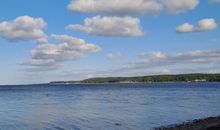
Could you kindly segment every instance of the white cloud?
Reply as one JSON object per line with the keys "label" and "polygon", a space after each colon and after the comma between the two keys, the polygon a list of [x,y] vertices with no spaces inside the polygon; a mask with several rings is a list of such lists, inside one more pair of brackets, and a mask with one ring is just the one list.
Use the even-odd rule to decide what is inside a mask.
{"label": "white cloud", "polygon": [[217,28],[217,24],[215,20],[216,19],[211,18],[207,19],[203,19],[198,22],[198,27],[195,26],[191,24],[187,23],[185,23],[181,25],[176,28],[176,31],[180,33],[196,32],[198,32],[207,31],[216,29]]}
{"label": "white cloud", "polygon": [[72,0],[72,2],[68,5],[68,9],[71,11],[75,12],[90,13],[98,14],[123,15],[144,15],[157,14],[163,11],[173,13],[179,13],[184,12],[188,10],[194,9],[199,3],[199,0],[106,0]]}
{"label": "white cloud", "polygon": [[101,50],[100,47],[97,46],[93,44],[87,42],[81,39],[76,38],[66,35],[51,35],[51,38],[57,43],[55,44],[41,44],[35,49],[31,50],[31,57],[32,59],[26,62],[20,63],[21,65],[25,65],[35,67],[41,67],[56,68],[62,66],[64,62],[68,61],[75,60],[79,59],[83,57],[85,53],[93,52],[97,52]]}
{"label": "white cloud", "polygon": [[161,72],[161,74],[168,74],[172,72],[168,69],[163,69]]}
{"label": "white cloud", "polygon": [[104,14],[130,15],[131,14],[142,14],[144,15],[158,13],[161,11],[162,7],[162,5],[158,2],[155,0],[113,0],[72,0],[72,1],[68,6],[68,8],[70,11],[87,13]]}
{"label": "white cloud", "polygon": [[176,31],[182,33],[192,32],[196,31],[194,26],[188,23],[185,23],[181,25],[176,28]]}
{"label": "white cloud", "polygon": [[[39,43],[35,49],[31,50],[31,58],[29,61],[18,63],[21,65],[27,66],[29,67],[25,69],[29,71],[32,70],[41,71],[56,69],[62,67],[66,61],[76,60],[82,58],[86,53],[93,52],[97,52],[101,50],[102,49],[98,46],[87,42],[82,39],[75,38],[67,35],[51,35],[49,38],[43,31],[43,30],[47,25],[47,23],[41,18],[34,18],[27,16],[20,16],[18,17],[12,21],[6,21],[0,22],[0,36],[10,42],[28,41],[31,40],[35,41]],[[54,43],[55,42],[56,43],[50,44],[48,41],[50,37]]]}
{"label": "white cloud", "polygon": [[86,76],[92,77],[96,77],[123,76],[143,76],[147,75],[164,74],[169,74],[190,73],[203,73],[216,72],[220,72],[219,66],[220,62],[220,51],[219,49],[217,50],[196,50],[187,52],[175,53],[152,52],[145,52],[138,54],[138,59],[134,60],[134,59],[129,62],[123,62],[120,66],[114,67],[105,68],[101,67],[92,69],[93,70],[89,69],[84,71],[67,71],[66,73],[69,77],[70,75],[75,76],[73,75],[79,76],[83,78],[89,78]]}
{"label": "white cloud", "polygon": [[199,21],[199,31],[213,30],[214,29],[217,27],[217,23],[216,23],[215,19],[211,19],[213,18],[209,19],[204,19]]}
{"label": "white cloud", "polygon": [[55,60],[51,59],[31,59],[31,60],[25,62],[19,63],[22,65],[39,66],[53,66],[57,63],[55,63]]}
{"label": "white cloud", "polygon": [[151,52],[147,53],[141,53],[137,55],[140,57],[144,57],[142,58],[146,57],[146,55],[150,57],[148,58],[155,60],[155,59],[159,60],[167,58],[166,57],[166,55],[164,53],[160,52]]}
{"label": "white cloud", "polygon": [[89,35],[93,35],[108,36],[139,36],[143,35],[143,33],[140,26],[140,21],[138,18],[126,17],[105,17],[97,16],[90,19],[90,18],[85,19],[84,24],[85,25],[72,24],[67,26],[67,29],[74,31],[82,31]]}
{"label": "white cloud", "polygon": [[124,67],[127,68],[125,69],[132,68],[142,69],[147,68],[154,68],[163,66],[165,67],[169,66],[186,65],[193,64],[197,64],[198,67],[203,64],[211,64],[209,63],[215,64],[215,63],[219,64],[220,58],[220,50],[198,50],[194,51],[179,53],[168,54],[160,52],[152,52],[142,53],[137,56],[141,57],[139,61],[132,62]]}
{"label": "white cloud", "polygon": [[34,18],[27,16],[20,16],[15,19],[16,20],[10,21],[4,21],[0,23],[0,36],[11,42],[23,41],[30,40],[35,40],[40,43],[46,43],[47,41],[47,35],[43,32],[42,28],[43,30],[47,25],[47,23],[41,18]]}
{"label": "white cloud", "polygon": [[165,4],[165,6],[168,11],[168,12],[175,13],[179,13],[184,12],[188,10],[194,9],[199,3],[199,0],[161,0],[161,2]]}

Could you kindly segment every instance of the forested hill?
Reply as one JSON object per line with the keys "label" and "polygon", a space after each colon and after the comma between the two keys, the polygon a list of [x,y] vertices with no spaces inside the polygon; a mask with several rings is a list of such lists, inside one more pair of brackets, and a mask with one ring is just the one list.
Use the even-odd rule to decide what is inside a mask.
{"label": "forested hill", "polygon": [[101,78],[103,77],[97,78],[92,78],[80,81],[80,83],[130,83],[147,82],[219,82],[220,80],[220,74],[180,74],[176,75],[159,75],[149,76],[131,77],[107,77]]}

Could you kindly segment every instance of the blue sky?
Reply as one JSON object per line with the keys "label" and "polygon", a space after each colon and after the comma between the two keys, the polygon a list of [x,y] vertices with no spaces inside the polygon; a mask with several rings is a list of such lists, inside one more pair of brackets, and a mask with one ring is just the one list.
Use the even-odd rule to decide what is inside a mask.
{"label": "blue sky", "polygon": [[[178,1],[168,0],[164,1],[146,0],[138,0],[139,4],[133,4],[131,0],[114,0],[110,1],[100,0],[88,0],[85,5],[85,0],[72,0],[53,1],[49,0],[45,1],[41,0],[35,1],[25,0],[13,1],[15,0],[0,1],[0,58],[1,62],[0,67],[0,84],[13,84],[42,83],[57,80],[78,80],[92,77],[107,76],[130,76],[160,74],[193,73],[216,73],[220,72],[220,68],[218,66],[220,62],[220,31],[218,26],[220,19],[220,0],[182,0]],[[105,5],[101,2],[107,2]],[[87,20],[87,24],[83,23]]]}

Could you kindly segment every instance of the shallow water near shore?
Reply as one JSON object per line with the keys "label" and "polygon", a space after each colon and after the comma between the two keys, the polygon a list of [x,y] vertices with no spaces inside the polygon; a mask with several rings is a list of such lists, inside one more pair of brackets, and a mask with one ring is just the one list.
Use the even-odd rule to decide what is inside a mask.
{"label": "shallow water near shore", "polygon": [[84,84],[62,85],[38,85],[16,86],[0,86],[0,130],[40,130],[44,129],[51,130],[88,130],[92,129],[97,130],[149,130],[155,127],[164,126],[171,124],[180,123],[190,120],[220,115],[220,83],[155,83],[151,84]]}

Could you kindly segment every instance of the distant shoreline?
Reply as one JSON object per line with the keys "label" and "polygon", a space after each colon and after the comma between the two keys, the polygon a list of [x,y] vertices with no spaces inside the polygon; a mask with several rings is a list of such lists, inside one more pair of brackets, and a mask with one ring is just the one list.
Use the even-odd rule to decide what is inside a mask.
{"label": "distant shoreline", "polygon": [[25,84],[4,84],[0,85],[0,87],[3,86],[19,86],[40,85],[44,85],[51,84],[49,85],[70,84],[144,84],[163,83],[189,83],[208,82],[220,82],[220,74],[214,73],[213,74],[211,73],[204,74],[200,73],[194,73],[190,74],[184,74],[166,75],[159,75],[145,76],[127,77],[103,77],[91,78],[82,80],[74,81],[75,80],[67,81],[55,81],[44,83]]}
{"label": "distant shoreline", "polygon": [[220,116],[216,117],[212,117],[201,119],[195,120],[181,124],[170,125],[170,126],[165,127],[155,128],[155,130],[220,130]]}
{"label": "distant shoreline", "polygon": [[49,83],[51,84],[101,84],[118,83],[127,84],[146,83],[166,83],[185,82],[220,82],[220,74],[206,74],[198,73],[194,73],[192,74],[185,74],[167,75],[159,75],[145,76],[127,77],[103,77],[91,78],[83,80],[77,81],[55,81]]}
{"label": "distant shoreline", "polygon": [[[49,83],[47,84],[54,85],[72,85],[77,84],[75,85],[80,84],[151,84],[166,83],[219,83],[217,81],[209,82],[210,81],[204,82],[181,82],[175,81],[177,82],[141,82],[127,83],[123,83],[117,82],[113,83],[109,82],[103,83]],[[39,84],[35,84],[33,85],[37,85]]]}
{"label": "distant shoreline", "polygon": [[112,85],[117,84],[158,84],[162,83],[166,84],[167,83],[167,84],[171,83],[169,84],[176,83],[220,83],[220,82],[155,82],[150,83],[144,82],[140,82],[138,83],[48,83],[32,84],[12,84],[6,85],[8,84],[4,85],[5,84],[1,85],[0,86],[0,87],[15,86],[32,86],[47,85],[97,85],[95,84],[99,85],[112,84]]}

